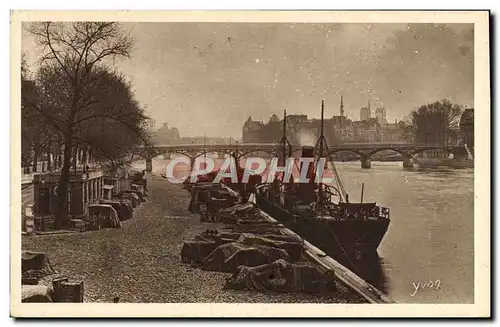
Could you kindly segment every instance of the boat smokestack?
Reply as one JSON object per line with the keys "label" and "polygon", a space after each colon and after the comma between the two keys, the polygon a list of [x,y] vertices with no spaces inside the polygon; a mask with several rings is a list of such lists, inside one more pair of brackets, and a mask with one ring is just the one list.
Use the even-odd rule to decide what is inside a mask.
{"label": "boat smokestack", "polygon": [[[314,153],[315,151],[314,147],[310,146],[302,146],[301,158],[313,158],[315,157]],[[313,175],[314,169],[314,163],[309,163],[307,175],[306,175],[309,179],[311,183],[311,178],[314,178],[314,173]],[[300,172],[302,172],[304,162],[300,162]]]}
{"label": "boat smokestack", "polygon": [[[315,186],[314,162],[308,162],[308,169],[306,174],[306,178],[310,179],[308,183],[301,183],[297,184],[297,191],[296,195],[299,200],[305,203],[310,203],[314,202],[315,198],[314,193],[316,185]],[[301,153],[301,158],[310,158],[314,159],[315,157],[314,153],[316,148],[309,146],[303,146]],[[300,166],[300,175],[302,175],[304,163],[305,162],[301,161]]]}
{"label": "boat smokestack", "polygon": [[302,157],[310,158],[314,158],[314,147],[310,146],[303,146],[302,149]]}

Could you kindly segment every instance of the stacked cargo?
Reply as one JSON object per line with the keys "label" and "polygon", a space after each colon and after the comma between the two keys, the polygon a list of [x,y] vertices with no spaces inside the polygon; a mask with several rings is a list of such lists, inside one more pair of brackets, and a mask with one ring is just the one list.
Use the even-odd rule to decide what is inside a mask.
{"label": "stacked cargo", "polygon": [[22,251],[21,271],[22,281],[22,302],[83,302],[84,291],[83,286],[83,281],[75,280],[70,281],[68,277],[62,276],[55,271],[51,265],[50,261],[45,253],[29,251]]}
{"label": "stacked cargo", "polygon": [[[260,211],[251,202],[236,204],[210,213],[218,219],[204,221],[222,222],[226,226],[220,229],[208,229],[204,232],[197,235],[192,240],[184,242],[181,252],[182,261],[205,270],[231,273],[226,282],[227,288],[263,291],[288,292],[303,292],[317,294],[336,291],[335,278],[330,272],[323,268],[306,261],[304,254],[303,240],[298,237],[284,235],[281,231],[282,225],[270,222],[260,215]],[[192,206],[204,200],[196,194],[196,201]],[[205,186],[202,190],[210,192],[211,186]],[[206,211],[200,210],[200,217],[206,216]]]}

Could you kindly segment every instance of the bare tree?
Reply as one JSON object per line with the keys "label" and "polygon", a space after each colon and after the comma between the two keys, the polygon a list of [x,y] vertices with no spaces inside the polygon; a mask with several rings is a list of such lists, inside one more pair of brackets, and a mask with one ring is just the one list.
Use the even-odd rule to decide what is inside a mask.
{"label": "bare tree", "polygon": [[[44,82],[42,91],[45,98],[45,106],[35,105],[34,108],[60,133],[63,145],[62,166],[59,184],[59,193],[56,217],[56,226],[60,228],[65,222],[68,215],[67,195],[71,160],[77,132],[81,124],[100,117],[92,110],[98,102],[91,90],[95,90],[101,79],[107,72],[112,60],[118,57],[129,57],[132,45],[132,39],[121,30],[117,23],[109,22],[83,22],[67,23],[39,22],[30,24],[28,31],[36,37],[37,45],[43,52],[40,60]],[[120,121],[120,116],[114,118]],[[101,116],[110,114],[106,113]]]}

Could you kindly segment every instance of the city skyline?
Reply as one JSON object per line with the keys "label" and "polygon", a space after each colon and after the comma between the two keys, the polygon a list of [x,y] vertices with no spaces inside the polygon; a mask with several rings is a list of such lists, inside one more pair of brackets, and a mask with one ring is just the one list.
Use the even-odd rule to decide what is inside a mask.
{"label": "city skyline", "polygon": [[[355,11],[351,10],[255,11],[45,11],[11,10],[11,151],[11,317],[86,315],[104,316],[237,316],[240,311],[247,316],[345,316],[345,308],[356,307],[348,316],[491,317],[489,258],[490,234],[488,220],[491,143],[487,138],[491,133],[491,13],[487,11]],[[284,306],[293,305],[303,310],[290,311]],[[70,312],[60,307],[71,304]]]}
{"label": "city skyline", "polygon": [[[341,96],[339,106],[339,112],[331,116],[325,116],[325,121],[328,121],[334,118],[344,117],[346,121],[355,122],[359,122],[369,120],[376,120],[378,124],[382,126],[387,125],[395,125],[404,119],[395,118],[391,122],[387,117],[388,109],[382,106],[372,107],[370,102],[366,105],[360,107],[357,114],[352,117],[345,115],[345,108],[342,94]],[[210,135],[205,132],[204,134],[186,135],[179,135],[180,138],[191,139],[198,139],[207,137],[214,140],[219,139],[225,139],[244,140],[244,132],[239,135],[234,135],[231,133],[228,135]],[[259,120],[249,115],[243,123],[243,128],[249,120],[258,123],[267,124],[274,121],[275,122],[283,120],[283,112],[279,116],[275,111],[266,119]],[[152,132],[156,132],[162,127],[166,126],[170,129],[178,130],[178,127],[170,125],[165,121],[158,125],[153,119],[152,125],[157,127],[152,129]],[[301,113],[289,113],[287,110],[287,117],[296,116],[306,116],[308,120],[317,120],[321,118]],[[465,107],[464,110],[472,110],[474,109]]]}
{"label": "city skyline", "polygon": [[[249,116],[256,120],[266,120],[274,113],[279,115],[285,108],[289,114],[306,114],[311,118],[319,118],[321,100],[325,100],[325,117],[339,115],[341,94],[343,97],[345,115],[351,119],[359,117],[359,109],[369,101],[374,108],[380,106],[387,107],[387,121],[402,120],[414,107],[446,98],[462,106],[473,107],[473,26],[469,24],[377,24],[225,23],[121,23],[122,28],[130,33],[136,42],[129,59],[120,59],[115,62],[117,69],[131,81],[138,100],[158,127],[164,122],[179,129],[182,136],[208,135],[213,136],[241,136],[241,126]],[[30,68],[35,67],[38,54],[31,37],[23,30],[22,47]]]}

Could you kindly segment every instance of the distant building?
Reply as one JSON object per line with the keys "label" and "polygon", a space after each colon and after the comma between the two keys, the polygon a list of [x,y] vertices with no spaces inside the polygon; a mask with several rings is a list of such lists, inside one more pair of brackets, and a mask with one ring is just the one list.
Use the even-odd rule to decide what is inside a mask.
{"label": "distant building", "polygon": [[291,115],[287,116],[287,124],[290,124],[290,126],[294,126],[302,124],[308,121],[308,116],[306,115]]}
{"label": "distant building", "polygon": [[244,142],[250,143],[259,142],[259,131],[266,125],[262,122],[258,121],[253,121],[250,115],[249,117],[243,126],[242,135]]}
{"label": "distant building", "polygon": [[380,130],[381,132],[381,142],[400,142],[404,141],[404,135],[403,131],[400,127],[396,120],[394,123],[388,123],[384,125],[383,126]]}
{"label": "distant building", "polygon": [[177,128],[173,127],[171,128],[169,127],[167,122],[164,122],[161,127],[154,131],[153,135],[153,139],[154,143],[159,144],[177,144],[180,140],[180,134]]}
{"label": "distant building", "polygon": [[474,149],[474,109],[472,108],[470,109],[465,109],[461,117],[459,126],[460,130],[460,139],[461,143],[466,144],[470,149]]}
{"label": "distant building", "polygon": [[269,122],[270,123],[276,123],[280,121],[279,117],[275,114],[274,114],[270,117]]}
{"label": "distant building", "polygon": [[[324,135],[329,145],[345,143],[395,142],[405,142],[403,131],[399,123],[387,124],[385,108],[376,110],[377,116],[372,119],[370,104],[366,107],[361,108],[361,121],[352,121],[345,116],[343,97],[341,95],[339,114],[324,120]],[[320,133],[320,119],[308,119],[308,115],[287,115],[286,136],[292,144],[314,145]],[[279,120],[277,116],[273,114],[267,124],[259,121],[254,121],[249,117],[243,127],[243,142],[248,143],[271,143],[278,142],[281,138],[283,134],[282,125],[283,120]]]}
{"label": "distant building", "polygon": [[352,122],[353,130],[353,134],[351,140],[348,142],[359,143],[367,143],[380,142],[379,132],[378,127],[379,126],[377,120],[373,118],[364,120]]}
{"label": "distant building", "polygon": [[366,107],[361,107],[360,110],[360,121],[364,121],[372,119],[371,114],[370,102],[368,102],[368,106]]}
{"label": "distant building", "polygon": [[147,129],[148,133],[152,134],[153,133],[156,131],[155,120],[151,119],[148,119],[147,122]]}
{"label": "distant building", "polygon": [[380,125],[386,125],[387,123],[386,109],[384,107],[380,107],[376,109],[375,113],[375,117]]}

